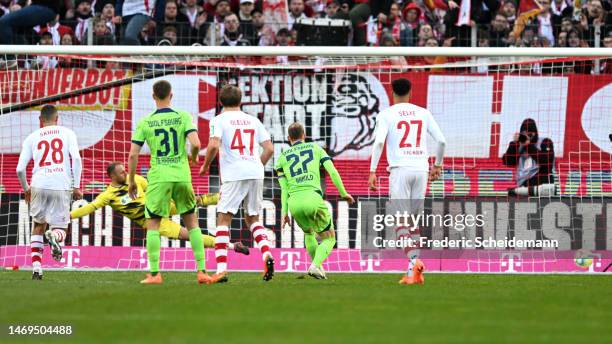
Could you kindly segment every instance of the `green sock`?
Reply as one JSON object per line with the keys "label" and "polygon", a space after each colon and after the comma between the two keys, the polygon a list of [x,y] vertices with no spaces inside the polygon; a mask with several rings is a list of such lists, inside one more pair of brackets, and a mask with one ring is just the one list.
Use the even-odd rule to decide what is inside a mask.
{"label": "green sock", "polygon": [[160,234],[158,230],[147,230],[146,245],[147,252],[150,268],[151,273],[155,275],[159,272],[160,249]]}
{"label": "green sock", "polygon": [[200,228],[194,228],[189,230],[189,238],[195,260],[196,260],[197,268],[198,271],[205,271],[205,254],[204,250],[203,243],[202,233]]}
{"label": "green sock", "polygon": [[335,237],[331,237],[323,239],[321,243],[316,250],[315,258],[313,260],[313,264],[318,267],[321,267],[322,263],[329,255],[333,249],[334,245],[335,245],[336,241]]}
{"label": "green sock", "polygon": [[310,258],[314,261],[316,252],[317,251],[318,243],[316,239],[316,237],[314,233],[304,233],[304,235],[305,245],[309,254]]}

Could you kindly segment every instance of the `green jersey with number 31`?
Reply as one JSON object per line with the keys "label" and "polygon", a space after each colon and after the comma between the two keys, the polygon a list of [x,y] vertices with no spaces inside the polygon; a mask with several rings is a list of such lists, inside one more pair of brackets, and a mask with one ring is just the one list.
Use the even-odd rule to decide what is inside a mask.
{"label": "green jersey with number 31", "polygon": [[321,147],[314,143],[307,143],[299,142],[282,152],[276,164],[275,169],[279,177],[284,176],[287,181],[287,187],[289,195],[302,191],[310,190],[321,193],[320,174],[320,168],[326,160],[332,160]]}
{"label": "green jersey with number 31", "polygon": [[191,182],[191,175],[186,148],[186,137],[191,132],[196,131],[196,128],[192,121],[192,115],[184,111],[167,108],[163,108],[156,111],[140,120],[132,137],[132,142],[141,146],[146,142],[149,147],[151,152],[150,167],[147,177],[149,184],[153,184],[161,182]]}

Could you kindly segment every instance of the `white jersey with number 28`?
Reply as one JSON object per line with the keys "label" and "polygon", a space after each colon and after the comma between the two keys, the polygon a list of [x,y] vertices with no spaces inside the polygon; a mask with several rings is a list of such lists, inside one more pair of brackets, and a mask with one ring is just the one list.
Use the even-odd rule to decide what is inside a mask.
{"label": "white jersey with number 28", "polygon": [[427,149],[427,134],[430,134],[436,141],[440,142],[445,140],[443,135],[438,125],[435,121],[430,111],[424,108],[408,103],[399,103],[388,108],[382,111],[376,117],[375,142],[386,142],[386,154],[389,167],[405,167],[417,171],[429,171],[429,166],[428,161],[429,155]]}
{"label": "white jersey with number 28", "polygon": [[50,190],[63,190],[65,191],[80,187],[80,176],[73,176],[73,171],[71,167],[71,157],[75,157],[79,155],[79,149],[75,133],[71,130],[63,126],[53,125],[38,129],[32,133],[24,140],[17,169],[24,172],[30,160],[34,160],[31,183],[31,187]]}
{"label": "white jersey with number 28", "polygon": [[216,137],[221,139],[220,150],[220,171],[222,182],[255,179],[264,179],[264,167],[260,159],[260,143],[271,139],[269,134],[259,119],[241,111],[225,111],[211,120],[210,125],[210,137]]}

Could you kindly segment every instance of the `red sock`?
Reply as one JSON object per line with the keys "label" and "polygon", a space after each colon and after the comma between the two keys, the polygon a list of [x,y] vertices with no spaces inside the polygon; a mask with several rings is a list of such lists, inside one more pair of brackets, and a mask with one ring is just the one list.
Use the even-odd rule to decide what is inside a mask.
{"label": "red sock", "polygon": [[271,256],[270,249],[270,244],[266,234],[266,230],[261,223],[256,222],[251,225],[251,231],[256,245],[260,250],[262,254],[262,258],[265,260],[268,256]]}
{"label": "red sock", "polygon": [[41,268],[43,249],[44,245],[43,240],[43,235],[31,235],[31,259],[33,270],[40,270]]}
{"label": "red sock", "polygon": [[215,252],[217,267],[217,273],[227,271],[227,248],[229,241],[229,230],[227,226],[219,226],[217,228],[215,240]]}
{"label": "red sock", "polygon": [[55,235],[56,239],[59,243],[62,243],[65,239],[66,235],[66,231],[64,229],[60,228],[53,228],[52,231]]}

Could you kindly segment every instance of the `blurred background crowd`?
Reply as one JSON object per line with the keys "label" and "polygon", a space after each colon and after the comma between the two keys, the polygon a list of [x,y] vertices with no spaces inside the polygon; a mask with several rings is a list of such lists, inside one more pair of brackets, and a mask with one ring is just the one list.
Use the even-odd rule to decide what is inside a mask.
{"label": "blurred background crowd", "polygon": [[310,45],[396,46],[533,47],[612,47],[612,0],[324,0],[57,0],[0,0],[0,44],[95,45],[191,45],[264,46]]}

